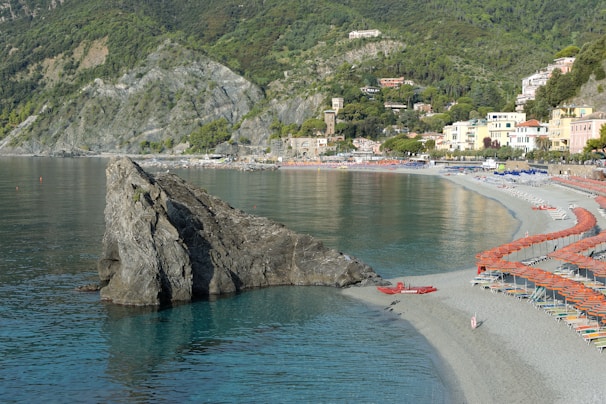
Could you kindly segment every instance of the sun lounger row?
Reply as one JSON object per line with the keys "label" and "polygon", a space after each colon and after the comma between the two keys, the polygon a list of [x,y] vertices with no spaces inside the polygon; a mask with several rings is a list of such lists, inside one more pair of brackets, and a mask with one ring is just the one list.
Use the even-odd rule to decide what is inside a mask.
{"label": "sun lounger row", "polygon": [[521,261],[524,265],[531,266],[549,259],[551,258],[546,255],[542,255],[544,256],[540,256],[531,258]]}
{"label": "sun lounger row", "polygon": [[487,271],[480,274],[473,278],[470,282],[472,286],[479,285],[483,287],[487,287],[494,282],[500,279],[502,279],[503,275],[500,271]]}
{"label": "sun lounger row", "polygon": [[568,217],[566,213],[563,209],[559,208],[554,209],[546,210],[549,214],[553,220],[563,220],[568,219]]}
{"label": "sun lounger row", "polygon": [[510,187],[500,188],[518,198],[529,202],[535,205],[548,205],[543,199],[539,197],[525,192],[515,188]]}

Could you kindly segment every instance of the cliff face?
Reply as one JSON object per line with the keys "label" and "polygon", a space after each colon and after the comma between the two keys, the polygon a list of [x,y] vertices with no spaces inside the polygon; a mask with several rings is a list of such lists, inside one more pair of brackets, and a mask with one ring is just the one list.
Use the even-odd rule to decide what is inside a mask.
{"label": "cliff face", "polygon": [[65,152],[78,154],[107,152],[140,153],[142,142],[156,142],[163,145],[170,138],[173,144],[178,144],[200,125],[223,117],[232,124],[239,122],[263,97],[261,89],[224,66],[171,41],[165,41],[141,66],[127,73],[114,83],[97,79],[79,90],[79,94],[68,102],[58,105],[48,104],[11,133],[0,145],[0,153],[24,153],[49,154]]}
{"label": "cliff face", "polygon": [[97,268],[102,282],[101,298],[118,304],[139,305],[159,305],[230,293],[252,288],[280,285],[324,285],[340,287],[356,284],[371,284],[381,282],[380,277],[367,265],[353,258],[326,247],[308,235],[300,235],[268,219],[247,214],[232,207],[202,190],[192,187],[173,174],[149,175],[128,158],[111,160],[107,168],[107,193],[105,214],[106,230],[103,241],[103,252]]}

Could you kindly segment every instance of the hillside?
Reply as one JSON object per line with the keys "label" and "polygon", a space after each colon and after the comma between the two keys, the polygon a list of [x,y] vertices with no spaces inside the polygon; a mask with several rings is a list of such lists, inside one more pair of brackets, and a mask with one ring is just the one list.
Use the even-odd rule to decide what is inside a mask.
{"label": "hillside", "polygon": [[[0,0],[0,152],[24,153],[77,152],[170,150],[204,125],[222,118],[228,121],[233,144],[242,143],[258,150],[267,147],[274,122],[299,124],[319,114],[333,95],[355,100],[359,86],[375,84],[378,77],[405,77],[414,81],[420,88],[409,100],[426,101],[421,94],[426,88],[438,107],[463,96],[472,96],[474,107],[504,108],[516,95],[522,77],[549,63],[560,49],[597,40],[606,33],[605,1],[581,0],[576,2],[527,0],[511,5],[495,1],[414,0],[403,2],[393,0],[363,1],[284,1],[272,0],[243,2],[232,0],[196,2],[181,0],[148,1],[38,0]],[[383,32],[379,38],[347,40],[348,31],[376,28]]]}

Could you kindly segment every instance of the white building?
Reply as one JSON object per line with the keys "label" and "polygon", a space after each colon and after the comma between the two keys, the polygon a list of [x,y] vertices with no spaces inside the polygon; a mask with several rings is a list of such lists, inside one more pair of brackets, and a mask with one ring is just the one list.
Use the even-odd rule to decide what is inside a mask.
{"label": "white building", "polygon": [[380,31],[376,29],[371,29],[373,30],[369,30],[351,31],[349,34],[349,39],[368,38],[381,36],[381,32]]}
{"label": "white building", "polygon": [[380,148],[382,143],[361,137],[355,137],[352,142],[353,144],[359,152],[364,152],[373,154],[377,155],[381,154]]}
{"label": "white building", "polygon": [[537,149],[537,144],[536,139],[541,136],[548,137],[548,128],[546,124],[541,124],[537,119],[532,119],[527,121],[517,124],[514,132],[510,133],[510,145],[511,147],[523,150],[525,153]]}
{"label": "white building", "polygon": [[522,93],[517,95],[516,102],[516,111],[520,112],[523,111],[524,105],[527,101],[535,99],[536,91],[539,87],[544,86],[552,75],[553,72],[556,68],[560,70],[562,74],[566,74],[570,72],[575,60],[575,57],[566,57],[555,59],[553,63],[529,76],[522,79]]}

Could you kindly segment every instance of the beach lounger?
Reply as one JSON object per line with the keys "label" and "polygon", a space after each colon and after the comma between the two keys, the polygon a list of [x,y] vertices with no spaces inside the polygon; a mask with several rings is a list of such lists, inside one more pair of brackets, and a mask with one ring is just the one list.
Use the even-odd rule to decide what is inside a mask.
{"label": "beach lounger", "polygon": [[596,331],[598,332],[587,333],[582,335],[583,339],[589,344],[590,343],[594,340],[601,338],[606,338],[606,331]]}
{"label": "beach lounger", "polygon": [[600,338],[596,340],[594,340],[594,345],[601,353],[605,347],[606,349],[606,338]]}
{"label": "beach lounger", "polygon": [[546,300],[544,301],[540,301],[534,302],[534,304],[537,309],[541,308],[543,309],[550,308],[554,308],[558,307],[561,308],[565,307],[565,305],[562,301],[556,300]]}
{"label": "beach lounger", "polygon": [[574,315],[561,318],[559,319],[565,322],[571,328],[577,325],[583,325],[587,324],[592,320],[588,320],[586,316],[583,314],[576,314],[578,315]]}
{"label": "beach lounger", "polygon": [[528,301],[532,303],[537,302],[543,300],[545,296],[546,292],[545,287],[540,286],[542,287],[537,287],[530,296]]}
{"label": "beach lounger", "polygon": [[513,296],[519,299],[527,298],[530,296],[528,292],[529,291],[525,289],[520,287],[516,287],[516,288],[505,290],[504,293],[508,295]]}
{"label": "beach lounger", "polygon": [[574,327],[575,331],[576,332],[580,335],[586,334],[587,333],[596,332],[600,329],[598,324],[589,324],[587,325],[578,326]]}
{"label": "beach lounger", "polygon": [[563,318],[568,316],[575,315],[578,313],[576,310],[568,308],[546,308],[545,311],[552,316],[560,318]]}
{"label": "beach lounger", "polygon": [[508,291],[517,289],[518,288],[514,285],[510,283],[500,282],[495,282],[489,286],[490,290],[494,293],[499,292],[506,292]]}

